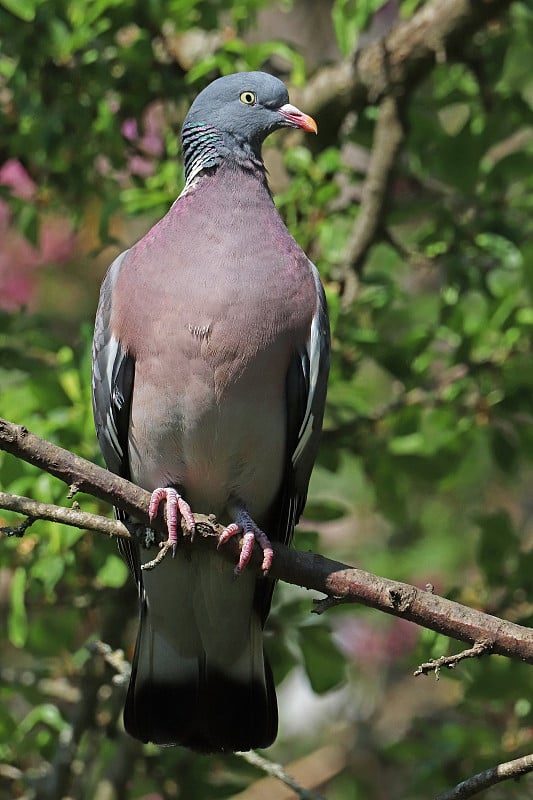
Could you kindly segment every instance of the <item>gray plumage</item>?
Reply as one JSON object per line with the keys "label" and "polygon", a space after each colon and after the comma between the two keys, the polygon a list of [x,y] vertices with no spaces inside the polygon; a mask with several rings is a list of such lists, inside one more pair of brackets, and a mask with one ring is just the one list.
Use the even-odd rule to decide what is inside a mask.
{"label": "gray plumage", "polygon": [[[260,155],[264,136],[285,125],[315,131],[314,122],[289,104],[285,85],[265,73],[239,73],[215,81],[195,99],[182,130],[187,182],[183,192],[167,214],[138,243],[115,259],[103,282],[95,327],[93,369],[93,405],[98,438],[108,468],[153,492],[157,487],[174,487],[196,512],[213,513],[227,525],[244,509],[270,539],[289,543],[304,504],[322,425],[329,361],[329,334],[326,305],[317,270],[290,235],[273,204]],[[140,565],[154,554],[126,541],[121,547],[137,581],[141,606],[141,619],[125,713],[126,729],[137,738],[162,744],[181,744],[203,751],[242,750],[270,745],[277,732],[277,707],[271,672],[263,653],[262,632],[270,604],[274,582],[246,570],[234,581],[232,568],[215,555],[194,551],[189,560],[178,548],[175,559],[165,559],[154,571],[141,573]]]}

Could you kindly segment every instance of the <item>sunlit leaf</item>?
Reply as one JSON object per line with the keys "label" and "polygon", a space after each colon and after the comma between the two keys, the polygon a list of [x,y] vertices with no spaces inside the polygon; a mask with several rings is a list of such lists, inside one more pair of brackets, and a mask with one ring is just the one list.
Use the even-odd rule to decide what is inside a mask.
{"label": "sunlit leaf", "polygon": [[104,564],[98,572],[97,577],[99,583],[104,586],[113,587],[117,588],[123,585],[128,575],[128,569],[123,559],[116,555],[109,555]]}
{"label": "sunlit leaf", "polygon": [[11,641],[15,646],[20,648],[24,646],[28,633],[28,622],[25,604],[25,599],[27,576],[26,571],[22,566],[14,570],[11,582],[10,599],[10,609],[8,617],[8,627],[9,637]]}

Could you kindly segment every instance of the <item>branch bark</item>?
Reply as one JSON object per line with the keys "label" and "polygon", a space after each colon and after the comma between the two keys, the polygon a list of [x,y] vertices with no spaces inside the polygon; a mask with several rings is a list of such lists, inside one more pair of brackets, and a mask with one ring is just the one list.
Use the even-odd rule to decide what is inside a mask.
{"label": "branch bark", "polygon": [[342,277],[348,282],[343,288],[343,304],[348,307],[353,300],[355,292],[350,290],[350,277],[361,273],[365,258],[375,239],[381,225],[386,208],[386,199],[391,181],[392,173],[405,138],[405,130],[398,102],[395,97],[385,97],[381,104],[379,117],[375,127],[373,145],[367,174],[363,185],[360,210],[347,243]]}
{"label": "branch bark", "polygon": [[474,34],[489,22],[505,13],[514,0],[431,0],[409,19],[398,23],[386,34],[357,52],[351,60],[323,68],[308,82],[298,95],[298,101],[315,117],[344,115],[349,111],[357,111],[379,102],[384,96],[406,97],[429,74],[436,64],[463,54]]}
{"label": "branch bark", "polygon": [[[299,784],[304,784],[312,789],[326,786],[328,782],[344,770],[349,762],[349,753],[348,749],[337,744],[328,744],[284,766],[281,770]],[[287,782],[279,772],[279,765],[271,763],[261,757],[257,758],[255,751],[238,754],[243,758],[261,769],[270,776],[257,780],[242,791],[232,796],[230,800],[265,800],[265,798],[275,798],[275,800],[294,800],[295,795],[302,797],[295,788],[291,788],[291,778]],[[308,789],[304,791],[304,798],[307,790],[307,797],[316,798],[321,797]],[[281,788],[279,780],[286,785]]]}
{"label": "branch bark", "polygon": [[[82,511],[77,508],[68,508],[40,502],[21,496],[0,492],[0,508],[22,514],[33,521],[40,519],[66,524],[75,527],[113,536],[130,538],[130,532],[122,522],[98,515]],[[22,536],[25,531],[15,529],[3,530],[7,535]]]}
{"label": "branch bark", "polygon": [[[104,469],[29,432],[25,427],[0,419],[0,449],[10,453],[62,480],[71,488],[71,495],[77,492],[85,492],[101,500],[121,508],[141,522],[148,524],[148,507],[150,496],[146,491]],[[155,525],[156,529],[163,530],[162,525]]]}
{"label": "branch bark", "polygon": [[457,785],[452,789],[443,793],[438,795],[434,800],[466,800],[481,792],[488,788],[506,780],[512,779],[516,780],[523,775],[533,771],[533,753],[520,758],[507,762],[498,765],[475,775]]}
{"label": "branch bark", "polygon": [[486,653],[489,648],[490,651],[490,642],[478,641],[471,647],[458,653],[433,659],[420,665],[413,673],[415,677],[422,674],[427,674],[433,671],[438,681],[440,675],[440,671],[444,667],[448,669],[454,669],[460,661],[470,658],[477,658]]}
{"label": "branch bark", "polygon": [[[356,602],[404,619],[461,641],[480,646],[480,652],[495,653],[533,664],[533,630],[475,610],[407,584],[387,579],[313,553],[296,551],[278,543],[273,543],[274,560],[270,573],[271,577],[323,593],[330,599],[318,603],[317,612],[337,603]],[[39,467],[61,479],[70,486],[74,484],[81,490],[121,508],[143,523],[148,523],[149,493],[121,478],[63,449],[32,434],[25,428],[0,419],[0,448]],[[221,527],[210,517],[195,514],[200,534],[192,543],[187,537],[181,547],[217,547]],[[221,550],[221,555],[236,563],[239,543],[231,540]],[[260,572],[262,555],[256,547],[250,566]],[[151,526],[163,535],[167,534],[162,518],[158,518]],[[33,509],[32,502],[26,507],[19,497],[10,506]],[[103,531],[108,535],[116,535],[106,524]],[[67,514],[62,521],[69,521]]]}
{"label": "branch bark", "polygon": [[301,800],[326,800],[323,796],[311,790],[306,788],[293,778],[291,774],[284,769],[280,764],[272,761],[260,755],[254,751],[249,751],[245,752],[240,752],[238,755],[252,765],[260,769],[268,775],[280,781],[286,786]]}

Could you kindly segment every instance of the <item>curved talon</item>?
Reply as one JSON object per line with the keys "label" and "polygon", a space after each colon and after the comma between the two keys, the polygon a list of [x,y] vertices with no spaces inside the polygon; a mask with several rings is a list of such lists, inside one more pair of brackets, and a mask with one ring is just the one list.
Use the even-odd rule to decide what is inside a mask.
{"label": "curved talon", "polygon": [[237,534],[242,533],[242,528],[236,523],[232,523],[226,527],[220,536],[218,541],[217,548],[218,549],[229,541],[230,538]]}
{"label": "curved talon", "polygon": [[266,576],[272,564],[273,558],[273,550],[270,541],[266,535],[255,523],[246,511],[240,509],[237,515],[237,522],[232,523],[226,527],[219,538],[218,547],[224,544],[236,534],[243,534],[240,557],[234,571],[235,576],[239,575],[249,562],[252,554],[256,540],[263,552],[262,573]]}
{"label": "curved talon", "polygon": [[251,557],[256,539],[255,531],[247,531],[244,535],[242,541],[239,562],[234,571],[237,577],[247,565]]}
{"label": "curved talon", "polygon": [[274,552],[270,541],[266,535],[262,530],[258,529],[257,530],[255,538],[263,552],[262,570],[265,577],[268,573],[273,561]]}
{"label": "curved talon", "polygon": [[[161,501],[166,500],[167,505],[166,512],[166,521],[168,533],[168,543],[172,548],[174,554],[177,545],[178,537],[178,513],[182,516],[188,529],[193,536],[195,529],[195,522],[193,513],[188,503],[180,496],[176,490],[170,487],[165,488],[157,488],[152,493],[149,508],[149,517],[151,522],[154,519],[158,512]],[[162,542],[160,546],[166,545]]]}

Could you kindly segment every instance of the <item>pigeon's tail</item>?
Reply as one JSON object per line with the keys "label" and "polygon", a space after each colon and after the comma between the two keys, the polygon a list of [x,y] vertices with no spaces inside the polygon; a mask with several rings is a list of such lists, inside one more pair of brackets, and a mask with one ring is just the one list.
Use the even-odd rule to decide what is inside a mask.
{"label": "pigeon's tail", "polygon": [[268,747],[277,734],[277,704],[272,674],[263,652],[262,627],[259,614],[254,609],[256,575],[244,572],[237,581],[232,579],[232,567],[217,556],[204,551],[186,558],[179,550],[175,559],[167,558],[152,571],[143,573],[144,591],[141,610],[141,619],[124,716],[126,730],[137,739],[162,745],[183,745],[202,752],[233,751]]}

